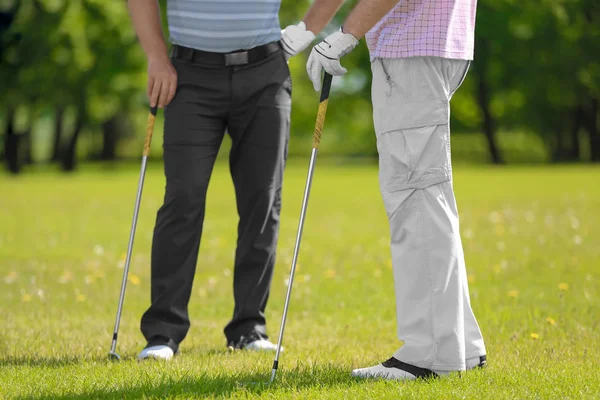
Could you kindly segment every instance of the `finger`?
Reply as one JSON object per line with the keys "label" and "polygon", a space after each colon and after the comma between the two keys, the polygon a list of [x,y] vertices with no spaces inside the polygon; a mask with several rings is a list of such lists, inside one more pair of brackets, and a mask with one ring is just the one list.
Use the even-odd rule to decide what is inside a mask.
{"label": "finger", "polygon": [[333,60],[328,63],[327,64],[325,68],[328,73],[334,76],[339,76],[344,75],[347,71],[341,64],[338,60]]}
{"label": "finger", "polygon": [[157,79],[154,83],[150,97],[150,106],[152,107],[156,107],[158,103],[158,100],[161,89],[161,85],[162,83],[161,81]]}
{"label": "finger", "polygon": [[168,77],[165,77],[162,82],[161,86],[161,90],[159,95],[158,104],[159,108],[163,109],[165,105],[169,96],[170,86],[170,80],[172,80]]}
{"label": "finger", "polygon": [[311,67],[311,73],[310,73],[313,84],[315,91],[320,91],[321,89],[321,74],[322,68],[323,68],[321,63],[320,60],[315,60]]}
{"label": "finger", "polygon": [[311,52],[308,59],[306,66],[306,71],[309,78],[314,88],[314,84],[311,73],[312,65],[314,61],[313,52]]}
{"label": "finger", "polygon": [[[307,63],[307,72],[312,83],[315,91],[320,91],[320,63],[317,61],[314,48],[310,55],[309,59]],[[315,74],[315,69],[317,71]],[[317,76],[316,78],[315,80],[315,76]]]}
{"label": "finger", "polygon": [[171,80],[170,82],[168,96],[167,100],[165,104],[166,105],[167,105],[171,102],[175,95],[177,87],[177,84],[178,78],[176,74]]}
{"label": "finger", "polygon": [[[153,87],[155,83],[155,79],[153,77],[149,77],[148,79],[147,88],[147,96],[150,101],[152,96]],[[151,106],[153,106],[152,103]]]}
{"label": "finger", "polygon": [[311,67],[314,61],[314,50],[311,52],[307,61],[306,68],[307,73],[309,76],[310,79],[311,70]]}

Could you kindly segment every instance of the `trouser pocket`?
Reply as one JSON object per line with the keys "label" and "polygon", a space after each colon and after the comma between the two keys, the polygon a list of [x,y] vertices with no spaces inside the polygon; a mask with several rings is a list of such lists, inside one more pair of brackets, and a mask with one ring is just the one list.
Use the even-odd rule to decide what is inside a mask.
{"label": "trouser pocket", "polygon": [[405,59],[376,59],[372,65],[373,75],[373,86],[372,90],[374,122],[380,160],[380,185],[383,194],[407,189],[420,189],[451,179],[450,147],[449,136],[449,79],[443,59],[432,57],[416,57]]}
{"label": "trouser pocket", "polygon": [[391,192],[409,189],[422,189],[435,184],[450,180],[451,176],[449,140],[449,132],[447,124],[409,128],[386,132],[380,135],[377,140],[379,156],[379,169],[380,184],[382,192]]}

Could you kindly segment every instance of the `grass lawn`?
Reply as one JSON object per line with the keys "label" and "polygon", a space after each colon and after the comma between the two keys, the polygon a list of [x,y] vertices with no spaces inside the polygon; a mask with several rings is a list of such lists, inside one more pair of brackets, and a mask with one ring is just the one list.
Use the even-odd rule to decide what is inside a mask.
{"label": "grass lawn", "polygon": [[[318,162],[306,223],[277,382],[272,386],[251,386],[244,383],[268,380],[273,354],[227,353],[222,330],[232,312],[232,267],[237,219],[232,188],[226,164],[218,164],[209,189],[207,217],[190,308],[192,326],[177,358],[170,363],[134,361],[144,344],[138,321],[149,302],[149,257],[155,212],[161,203],[164,180],[160,165],[152,165],[148,171],[122,321],[118,350],[125,359],[117,364],[107,360],[117,304],[138,176],[137,166],[117,169],[87,166],[71,177],[44,171],[15,178],[0,174],[0,398],[68,399],[233,397],[238,398],[310,398],[551,399],[600,398],[600,169],[591,167],[456,167],[455,180],[473,306],[488,346],[488,368],[429,382],[358,381],[348,375],[353,368],[372,365],[388,358],[400,346],[395,333],[395,309],[387,221],[378,189],[376,166],[339,166]],[[277,339],[309,158],[292,162],[287,170],[277,266],[267,313],[271,337]]]}

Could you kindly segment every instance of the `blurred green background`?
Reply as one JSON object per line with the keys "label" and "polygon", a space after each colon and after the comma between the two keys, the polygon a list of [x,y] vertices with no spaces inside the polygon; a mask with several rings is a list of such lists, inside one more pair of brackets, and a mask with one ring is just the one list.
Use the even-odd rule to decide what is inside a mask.
{"label": "blurred green background", "polygon": [[[9,171],[16,173],[43,166],[72,171],[82,162],[93,161],[140,160],[148,101],[145,96],[146,62],[131,25],[125,0],[0,0],[0,158]],[[453,99],[453,154],[455,163],[525,163],[600,162],[600,134],[598,130],[600,86],[600,3],[596,0],[480,0],[478,5],[475,60],[466,81]],[[368,51],[363,40],[358,48],[342,61],[349,71],[345,77],[335,79],[320,156],[375,162],[377,156],[371,115],[370,92],[371,77]],[[309,154],[318,100],[305,72],[306,52],[290,61],[293,79],[293,100],[291,157]],[[311,2],[304,0],[283,0],[280,17],[282,27],[298,22]],[[157,129],[152,148],[152,159],[161,160],[162,129]],[[348,1],[338,17],[343,18],[356,2]],[[341,19],[332,22],[321,38],[339,26]],[[228,152],[226,140],[222,153]]]}

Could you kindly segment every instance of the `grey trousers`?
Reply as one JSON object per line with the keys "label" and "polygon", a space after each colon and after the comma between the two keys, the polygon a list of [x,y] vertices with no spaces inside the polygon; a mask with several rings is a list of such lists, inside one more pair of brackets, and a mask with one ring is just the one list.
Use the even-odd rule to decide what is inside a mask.
{"label": "grey trousers", "polygon": [[394,355],[396,359],[423,368],[445,371],[465,370],[467,360],[484,355],[486,351],[483,338],[471,307],[465,262],[459,228],[458,210],[453,190],[450,144],[450,100],[467,74],[469,62],[431,57],[414,57],[403,59],[376,59],[372,65],[373,75],[372,91],[374,119],[379,155],[379,173],[380,187],[390,226],[392,262],[395,286],[398,338],[405,343]]}
{"label": "grey trousers", "polygon": [[224,330],[228,343],[254,331],[266,334],[265,311],[274,267],[280,215],[282,181],[288,146],[291,105],[291,80],[289,70],[282,51],[278,50],[260,61],[242,66],[226,66],[207,63],[200,56],[192,62],[180,59],[171,60],[179,76],[176,96],[165,109],[163,156],[166,181],[166,191],[162,207],[158,210],[152,245],[151,268],[151,305],[141,318],[141,331],[149,342],[158,337],[168,338],[171,345],[176,348],[189,331],[188,308],[197,261],[204,218],[207,189],[217,155],[226,131],[231,136],[232,142],[229,163],[236,194],[237,210],[239,217],[237,247],[235,257],[233,290],[235,303],[233,317]]}

